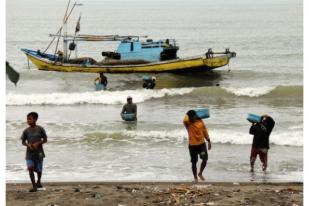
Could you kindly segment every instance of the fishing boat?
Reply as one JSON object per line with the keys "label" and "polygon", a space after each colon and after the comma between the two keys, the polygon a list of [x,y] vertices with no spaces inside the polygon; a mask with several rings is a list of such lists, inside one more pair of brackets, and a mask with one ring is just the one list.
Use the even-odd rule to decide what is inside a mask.
{"label": "fishing boat", "polygon": [[[180,58],[176,55],[179,48],[175,39],[153,40],[147,36],[129,35],[124,36],[120,35],[93,35],[79,34],[80,28],[80,15],[76,25],[75,33],[71,35],[67,34],[67,22],[75,6],[80,5],[75,2],[70,10],[70,0],[63,19],[63,23],[56,34],[50,34],[53,39],[44,51],[27,49],[20,49],[25,53],[27,57],[39,70],[65,72],[107,73],[151,73],[174,72],[191,72],[207,70],[211,70],[229,64],[230,59],[236,56],[236,52],[232,52],[228,49],[222,52],[213,52],[211,48],[204,54],[192,57]],[[102,51],[102,59],[98,60],[91,57],[79,57],[77,53],[77,44],[82,41],[118,41],[120,42],[116,51]],[[53,54],[46,52],[57,38],[56,47]],[[59,49],[59,39],[63,39],[63,51]],[[73,59],[70,53],[75,52],[75,56]]]}

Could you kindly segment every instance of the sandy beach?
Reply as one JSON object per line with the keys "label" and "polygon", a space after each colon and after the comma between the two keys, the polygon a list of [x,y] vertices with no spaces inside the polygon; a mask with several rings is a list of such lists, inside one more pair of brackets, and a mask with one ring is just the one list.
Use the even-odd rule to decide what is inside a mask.
{"label": "sandy beach", "polygon": [[138,183],[130,182],[126,183],[116,182],[67,182],[65,183],[44,183],[45,190],[34,193],[27,192],[31,184],[19,183],[8,183],[6,190],[6,202],[8,206],[45,205],[63,206],[70,205],[104,205],[113,206],[160,205],[194,205],[198,206],[207,205],[277,205],[298,206],[303,205],[303,183],[240,183],[236,182],[224,183],[200,183],[196,184],[185,182],[170,183],[166,182],[146,182]]}

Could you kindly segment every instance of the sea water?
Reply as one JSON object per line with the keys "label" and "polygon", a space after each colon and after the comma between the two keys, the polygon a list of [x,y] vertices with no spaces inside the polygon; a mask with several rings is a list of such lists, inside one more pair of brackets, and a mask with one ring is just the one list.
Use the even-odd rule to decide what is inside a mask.
{"label": "sea water", "polygon": [[[38,71],[31,62],[29,70],[25,55],[19,49],[25,48],[43,51],[51,40],[48,35],[57,31],[61,25],[66,2],[58,0],[50,1],[31,0],[27,1],[9,0],[7,4],[6,36],[7,40],[7,60],[21,74],[17,87],[7,80],[6,85],[6,165],[7,181],[28,181],[25,160],[25,147],[21,145],[20,135],[26,126],[26,116],[28,112],[35,111],[39,113],[38,124],[45,128],[48,136],[48,141],[44,146],[46,157],[44,161],[44,181],[127,181],[132,180],[187,181],[192,180],[187,134],[182,122],[185,113],[190,109],[207,108],[211,110],[211,118],[204,120],[213,143],[205,175],[209,181],[303,181],[303,175],[303,40],[302,1],[296,0],[245,1],[241,0],[231,1],[150,1],[132,0],[102,1],[88,0],[79,2],[84,4],[74,11],[68,26],[69,33],[73,33],[77,18],[82,13],[80,34],[117,35],[147,35],[153,39],[175,38],[180,48],[178,56],[185,57],[203,54],[211,47],[214,51],[223,51],[227,48],[237,52],[237,57],[232,59],[228,66],[198,75],[190,74],[157,74],[157,84],[154,90],[142,90],[142,79],[144,74],[107,74],[109,83],[106,91],[94,91],[93,86],[94,74],[49,72]],[[271,115],[277,123],[270,137],[269,164],[268,173],[262,173],[259,159],[256,163],[256,174],[249,173],[249,159],[252,137],[249,133],[250,124],[246,119],[248,113]],[[101,51],[115,50],[118,42],[83,42],[78,45],[79,56],[93,56],[98,60],[102,59]],[[129,94],[138,107],[138,121],[135,125],[121,121],[120,112]],[[54,46],[48,52],[54,53]]]}

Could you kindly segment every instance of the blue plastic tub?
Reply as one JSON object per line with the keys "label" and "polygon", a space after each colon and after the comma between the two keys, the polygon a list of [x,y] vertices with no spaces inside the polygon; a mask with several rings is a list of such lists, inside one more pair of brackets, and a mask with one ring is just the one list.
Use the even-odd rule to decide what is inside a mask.
{"label": "blue plastic tub", "polygon": [[135,114],[131,113],[125,113],[121,115],[123,120],[128,121],[135,121]]}
{"label": "blue plastic tub", "polygon": [[104,88],[106,87],[102,84],[99,83],[95,84],[95,90],[98,91],[106,89]]}
{"label": "blue plastic tub", "polygon": [[144,81],[148,81],[151,80],[151,77],[147,75],[144,75],[143,78]]}
{"label": "blue plastic tub", "polygon": [[249,122],[256,123],[261,122],[262,118],[262,116],[257,115],[248,113],[247,119]]}
{"label": "blue plastic tub", "polygon": [[198,109],[194,111],[196,112],[196,113],[199,118],[204,119],[205,118],[209,118],[210,116],[209,109]]}

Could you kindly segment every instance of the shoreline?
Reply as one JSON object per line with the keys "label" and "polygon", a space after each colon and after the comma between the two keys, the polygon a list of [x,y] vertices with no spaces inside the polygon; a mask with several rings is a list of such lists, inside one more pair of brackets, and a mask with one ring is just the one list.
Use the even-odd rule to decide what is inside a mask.
{"label": "shoreline", "polygon": [[279,183],[271,182],[266,183],[250,182],[201,182],[197,183],[187,182],[155,182],[151,181],[147,182],[139,182],[135,181],[129,182],[114,181],[108,182],[91,182],[49,182],[43,183],[45,190],[33,193],[27,192],[31,187],[31,183],[6,183],[6,204],[14,206],[25,205],[56,205],[60,206],[69,205],[114,205],[118,206],[149,205],[294,205],[303,205],[303,182],[283,182]]}
{"label": "shoreline", "polygon": [[[271,185],[281,185],[279,184],[295,185],[300,184],[298,185],[303,185],[303,181],[214,181],[208,180],[204,181],[200,180],[198,183],[194,183],[192,178],[192,181],[177,181],[179,180],[172,181],[174,180],[166,181],[154,181],[150,180],[132,181],[128,180],[122,181],[124,180],[118,180],[120,181],[115,180],[107,181],[109,180],[99,181],[48,181],[44,182],[44,185],[56,185],[73,184],[71,185],[78,184],[98,184],[102,185],[125,184],[210,184],[221,185],[237,183],[244,185],[258,184]],[[6,185],[9,186],[20,184],[21,185],[26,185],[30,184],[30,179],[26,181],[6,181]]]}

